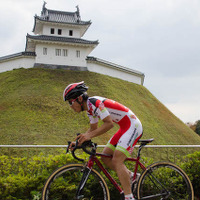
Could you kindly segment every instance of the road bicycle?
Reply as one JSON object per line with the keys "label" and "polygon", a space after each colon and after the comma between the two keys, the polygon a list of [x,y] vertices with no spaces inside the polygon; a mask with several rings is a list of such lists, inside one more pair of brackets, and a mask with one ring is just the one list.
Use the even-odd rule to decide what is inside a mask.
{"label": "road bicycle", "polygon": [[[42,196],[42,200],[106,200],[119,199],[124,200],[124,194],[122,189],[115,179],[114,179],[103,165],[99,158],[100,157],[112,158],[112,156],[100,153],[97,153],[97,144],[90,141],[88,141],[79,146],[77,141],[71,153],[76,160],[83,161],[85,160],[79,158],[75,152],[78,148],[90,155],[88,160],[83,164],[68,164],[59,168],[53,172],[47,180],[44,186]],[[129,161],[134,168],[134,174],[132,180],[132,191],[136,199],[141,200],[151,199],[152,200],[194,200],[194,194],[191,182],[186,173],[178,166],[170,162],[157,162],[146,167],[140,162],[140,154],[143,147],[153,141],[155,139],[148,139],[146,140],[139,140],[140,145],[137,154],[136,158],[127,158],[126,161]],[[112,198],[112,194],[110,195],[109,189],[107,184],[104,177],[107,177],[111,183],[119,192],[119,198]],[[139,167],[140,169],[140,174],[139,178],[137,177]],[[102,174],[106,175],[103,177]]]}

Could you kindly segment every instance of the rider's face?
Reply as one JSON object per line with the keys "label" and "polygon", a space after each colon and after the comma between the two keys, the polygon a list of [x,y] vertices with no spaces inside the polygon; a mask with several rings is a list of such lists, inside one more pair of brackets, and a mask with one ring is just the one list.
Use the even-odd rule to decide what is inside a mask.
{"label": "rider's face", "polygon": [[77,102],[78,98],[74,99],[71,99],[68,101],[70,105],[70,106],[74,111],[79,113],[80,111],[81,113],[82,108],[81,110],[81,105]]}

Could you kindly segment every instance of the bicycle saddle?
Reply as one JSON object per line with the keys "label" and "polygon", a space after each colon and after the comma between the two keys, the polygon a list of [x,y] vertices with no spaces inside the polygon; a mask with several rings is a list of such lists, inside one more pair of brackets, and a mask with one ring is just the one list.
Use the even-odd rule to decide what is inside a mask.
{"label": "bicycle saddle", "polygon": [[154,138],[150,138],[152,139],[147,139],[141,140],[141,139],[137,141],[139,142],[143,145],[145,145],[154,141]]}

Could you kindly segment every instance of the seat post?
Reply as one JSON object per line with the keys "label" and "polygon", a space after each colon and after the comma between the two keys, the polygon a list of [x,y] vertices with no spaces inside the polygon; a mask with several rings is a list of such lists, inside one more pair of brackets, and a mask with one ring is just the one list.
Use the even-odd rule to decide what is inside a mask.
{"label": "seat post", "polygon": [[152,138],[153,139],[141,140],[138,141],[142,143],[140,144],[138,152],[138,157],[140,157],[140,155],[142,148],[146,145],[151,142],[153,142],[154,139]]}
{"label": "seat post", "polygon": [[138,156],[140,159],[140,154],[142,149],[144,145],[142,143],[139,147],[137,158]]}

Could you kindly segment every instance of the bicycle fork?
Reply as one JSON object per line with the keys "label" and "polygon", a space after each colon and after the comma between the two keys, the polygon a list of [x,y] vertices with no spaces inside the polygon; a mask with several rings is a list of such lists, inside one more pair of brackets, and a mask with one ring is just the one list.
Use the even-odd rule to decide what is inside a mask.
{"label": "bicycle fork", "polygon": [[86,166],[83,170],[83,174],[79,185],[76,193],[76,199],[78,200],[83,198],[84,196],[85,195],[81,195],[81,193],[87,181],[91,171],[91,169],[87,167]]}

